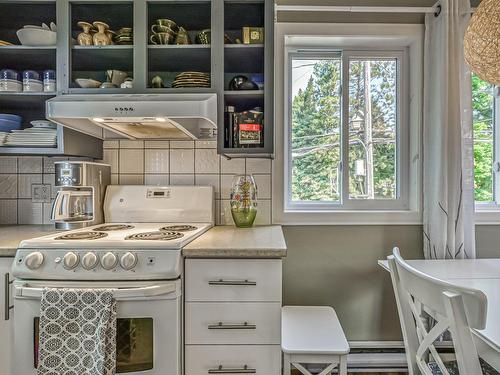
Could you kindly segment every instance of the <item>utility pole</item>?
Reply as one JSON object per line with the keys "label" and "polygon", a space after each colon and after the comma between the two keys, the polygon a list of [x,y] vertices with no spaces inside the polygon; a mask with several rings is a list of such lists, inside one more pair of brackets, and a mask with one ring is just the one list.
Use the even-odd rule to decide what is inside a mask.
{"label": "utility pole", "polygon": [[371,98],[371,90],[370,86],[371,80],[371,67],[370,61],[364,61],[364,87],[365,107],[364,130],[364,143],[366,147],[366,193],[368,199],[374,199],[374,187],[373,164],[373,152],[372,129],[372,121]]}

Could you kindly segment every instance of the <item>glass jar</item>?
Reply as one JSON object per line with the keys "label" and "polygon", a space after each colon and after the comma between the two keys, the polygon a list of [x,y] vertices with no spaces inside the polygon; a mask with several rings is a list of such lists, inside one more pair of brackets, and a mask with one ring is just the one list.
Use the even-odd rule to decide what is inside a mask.
{"label": "glass jar", "polygon": [[230,198],[230,203],[231,211],[234,222],[237,227],[246,228],[251,227],[255,220],[257,212],[257,187],[253,175],[238,175],[233,178],[233,180]]}

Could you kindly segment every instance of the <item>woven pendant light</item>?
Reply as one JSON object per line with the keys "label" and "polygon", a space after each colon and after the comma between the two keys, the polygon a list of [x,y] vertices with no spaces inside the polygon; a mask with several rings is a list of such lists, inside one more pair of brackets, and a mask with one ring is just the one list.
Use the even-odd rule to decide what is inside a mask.
{"label": "woven pendant light", "polygon": [[482,79],[493,84],[500,85],[500,0],[483,0],[472,17],[466,32],[464,40],[464,46],[465,58],[471,69],[474,73]]}

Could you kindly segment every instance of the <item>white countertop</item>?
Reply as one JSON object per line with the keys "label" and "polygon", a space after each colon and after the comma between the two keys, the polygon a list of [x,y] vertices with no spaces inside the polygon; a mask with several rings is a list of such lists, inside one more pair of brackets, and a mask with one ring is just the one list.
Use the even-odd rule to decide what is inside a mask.
{"label": "white countertop", "polygon": [[286,256],[286,252],[287,248],[281,226],[257,226],[250,228],[238,228],[234,226],[216,226],[205,233],[183,248],[183,255],[187,257],[226,257],[261,258],[280,258]]}

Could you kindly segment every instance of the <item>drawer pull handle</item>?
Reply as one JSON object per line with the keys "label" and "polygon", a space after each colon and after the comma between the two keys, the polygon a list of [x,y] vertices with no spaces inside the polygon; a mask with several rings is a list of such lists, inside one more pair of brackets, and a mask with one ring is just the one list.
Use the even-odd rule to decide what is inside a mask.
{"label": "drawer pull handle", "polygon": [[256,286],[257,284],[256,282],[247,280],[228,280],[218,279],[220,280],[216,280],[208,281],[209,285],[216,286]]}
{"label": "drawer pull handle", "polygon": [[4,320],[7,321],[10,319],[10,310],[14,308],[14,306],[10,305],[10,287],[12,283],[13,285],[13,280],[10,280],[10,276],[7,272],[4,276],[4,299],[5,297],[4,306]]}
{"label": "drawer pull handle", "polygon": [[246,365],[241,368],[225,368],[221,365],[216,369],[210,369],[208,370],[208,374],[254,374],[256,373],[256,369],[250,368]]}
{"label": "drawer pull handle", "polygon": [[225,324],[221,322],[220,322],[216,324],[212,324],[208,325],[208,329],[216,330],[217,329],[223,330],[224,329],[230,329],[228,330],[235,329],[244,329],[253,330],[257,329],[255,324],[250,324],[247,322],[242,323],[244,324]]}

